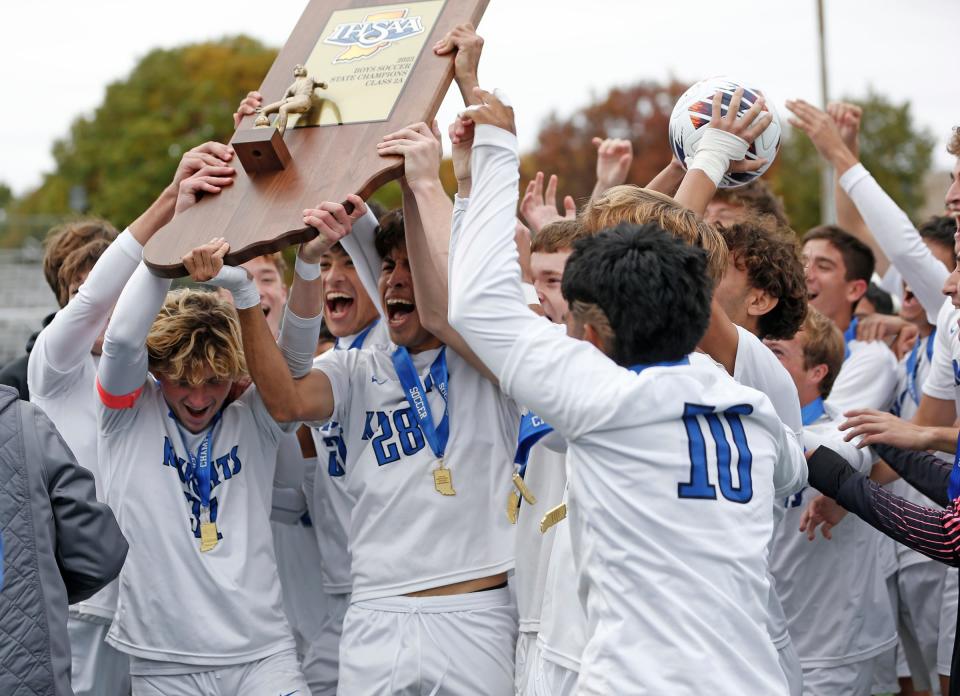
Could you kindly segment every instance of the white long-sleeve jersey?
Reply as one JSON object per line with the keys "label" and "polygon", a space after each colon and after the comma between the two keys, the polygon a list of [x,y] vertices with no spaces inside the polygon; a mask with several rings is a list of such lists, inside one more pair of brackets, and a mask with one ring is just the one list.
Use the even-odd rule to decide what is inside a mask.
{"label": "white long-sleeve jersey", "polygon": [[[522,302],[513,227],[517,198],[518,162],[516,136],[484,124],[476,128],[472,163],[474,187],[462,229],[451,238],[450,321],[499,380],[505,391],[549,422],[568,441],[570,522],[589,634],[578,685],[583,694],[693,692],[784,693],[787,685],[767,629],[767,543],[773,531],[773,500],[805,479],[807,467],[792,432],[780,422],[767,396],[739,384],[696,356],[680,365],[648,367],[638,374],[619,366],[588,343],[569,338],[556,326],[540,321]],[[688,669],[710,654],[711,670]],[[738,451],[735,475],[732,452]]]}
{"label": "white long-sleeve jersey", "polygon": [[[95,388],[97,361],[91,351],[104,328],[122,290],[139,263],[142,255],[142,247],[126,229],[106,250],[91,270],[78,292],[39,335],[29,358],[27,379],[32,402],[41,407],[57,428],[81,465],[94,475],[98,500],[106,501],[97,444],[97,401]],[[87,600],[71,607],[72,612],[93,615],[107,621],[113,620],[117,598],[117,580]]]}

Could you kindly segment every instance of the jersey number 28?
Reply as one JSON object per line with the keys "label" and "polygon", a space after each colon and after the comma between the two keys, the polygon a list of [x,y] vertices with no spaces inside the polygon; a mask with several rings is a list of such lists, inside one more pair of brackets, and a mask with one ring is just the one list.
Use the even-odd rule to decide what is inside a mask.
{"label": "jersey number 28", "polygon": [[[707,442],[700,424],[699,415],[707,422],[711,438],[715,446],[717,466],[717,479],[721,493],[726,500],[737,503],[748,503],[752,497],[752,454],[748,445],[741,417],[752,413],[753,407],[748,404],[735,405],[720,413],[712,406],[686,403],[684,410],[683,420],[688,437],[691,462],[689,482],[678,484],[678,496],[682,498],[703,499],[717,499],[716,487],[710,483],[708,473]],[[732,478],[732,448],[737,450],[738,485],[734,486]],[[720,418],[726,421],[730,432],[729,437]],[[733,438],[732,447],[728,438]]]}

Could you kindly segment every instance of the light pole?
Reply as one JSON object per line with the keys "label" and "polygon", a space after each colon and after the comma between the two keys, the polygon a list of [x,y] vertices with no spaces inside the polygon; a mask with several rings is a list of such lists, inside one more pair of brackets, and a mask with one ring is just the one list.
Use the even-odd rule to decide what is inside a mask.
{"label": "light pole", "polygon": [[[820,157],[821,191],[820,204],[822,224],[832,224],[836,222],[836,209],[834,195],[834,177],[833,168],[824,160]],[[825,19],[824,14],[824,0],[816,0],[818,21],[819,55],[820,69],[821,107],[825,109],[829,101],[828,77],[826,51]]]}

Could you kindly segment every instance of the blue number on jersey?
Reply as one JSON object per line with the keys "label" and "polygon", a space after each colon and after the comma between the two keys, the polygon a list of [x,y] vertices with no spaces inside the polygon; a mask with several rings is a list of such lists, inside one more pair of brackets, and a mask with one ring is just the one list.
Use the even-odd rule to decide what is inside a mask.
{"label": "blue number on jersey", "polygon": [[[688,403],[684,407],[683,421],[688,436],[691,470],[689,482],[678,484],[678,498],[717,499],[716,488],[710,483],[707,468],[707,444],[697,416],[703,416],[707,423],[715,446],[718,471],[717,477],[723,497],[731,502],[746,503],[752,499],[752,481],[751,476],[752,456],[740,416],[752,414],[753,408],[748,404],[735,405],[720,414],[715,412],[715,407]],[[727,422],[738,456],[738,484],[735,488],[732,478],[732,455],[731,446],[720,418],[721,414]]]}
{"label": "blue number on jersey", "polygon": [[344,467],[347,454],[345,444],[341,436],[339,423],[331,422],[322,431],[324,444],[328,451],[328,473],[330,476],[337,477],[345,475],[345,471]]}
{"label": "blue number on jersey", "polygon": [[[372,445],[379,467],[400,460],[400,451],[405,456],[410,456],[421,450],[425,444],[425,440],[419,426],[414,418],[410,407],[393,411],[391,416],[383,411],[367,412],[366,416],[367,422],[362,439],[366,440],[372,438]],[[376,429],[372,428],[371,424],[374,417],[378,420]],[[379,431],[379,435],[373,436],[375,431]]]}

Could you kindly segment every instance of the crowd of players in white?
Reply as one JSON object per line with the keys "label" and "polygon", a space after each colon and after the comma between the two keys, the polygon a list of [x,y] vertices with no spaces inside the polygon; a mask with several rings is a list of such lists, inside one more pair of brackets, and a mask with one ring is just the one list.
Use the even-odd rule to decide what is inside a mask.
{"label": "crowd of players in white", "polygon": [[[957,571],[899,546],[808,487],[805,455],[823,444],[886,484],[894,478],[863,444],[873,440],[953,451],[947,431],[957,418],[960,300],[951,232],[922,236],[857,160],[855,108],[819,109],[792,101],[793,119],[837,169],[840,209],[851,229],[810,234],[802,247],[742,198],[713,199],[717,177],[694,157],[686,171],[674,163],[646,189],[622,185],[631,153],[623,141],[598,144],[598,190],[579,218],[560,218],[539,176],[520,205],[534,240],[517,231],[519,164],[512,109],[476,82],[481,39],[461,26],[435,49],[452,52],[467,109],[450,130],[458,192],[452,203],[439,184],[440,138],[436,128],[417,123],[385,139],[379,150],[404,157],[403,209],[378,218],[356,197],[352,214],[333,202],[303,212],[320,235],[300,248],[289,294],[274,256],[224,268],[225,241],[216,239],[184,258],[193,278],[218,286],[218,291],[176,290],[141,264],[143,245],[176,213],[231,184],[233,153],[211,142],[186,154],[173,182],[144,214],[109,245],[35,344],[29,363],[30,398],[47,412],[116,515],[131,548],[118,582],[70,612],[74,688],[78,694],[486,694],[856,694],[937,692],[950,673],[957,609]],[[600,255],[588,240],[617,223],[654,223],[683,242],[624,242],[622,260]],[[691,308],[692,316],[667,316],[664,298],[634,298],[625,272],[636,258]],[[633,360],[621,305],[651,302],[642,331],[669,359]],[[741,118],[717,113],[708,127],[748,143],[765,124],[760,102]],[[901,299],[901,318],[875,316],[862,302],[875,262],[884,288]],[[763,316],[784,307],[796,278],[811,313],[795,312],[789,335],[764,329]],[[729,230],[751,235],[787,259],[755,272]],[[671,334],[688,323],[701,350],[670,356]],[[590,273],[620,284],[619,297],[589,292]],[[960,164],[947,196],[948,215],[960,215]],[[563,279],[570,253],[581,256],[577,279]],[[336,341],[318,348],[322,319]],[[924,503],[908,485],[896,480],[899,494]]]}

